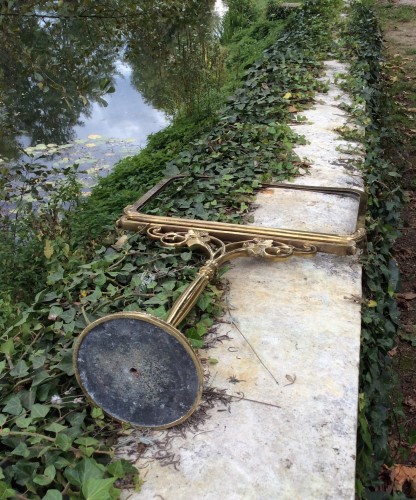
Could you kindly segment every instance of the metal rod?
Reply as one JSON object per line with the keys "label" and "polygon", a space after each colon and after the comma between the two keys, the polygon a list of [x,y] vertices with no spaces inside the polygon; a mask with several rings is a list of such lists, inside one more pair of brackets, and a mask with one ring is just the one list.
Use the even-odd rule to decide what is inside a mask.
{"label": "metal rod", "polygon": [[188,247],[200,249],[210,256],[205,265],[199,270],[197,276],[187,287],[173,305],[166,321],[175,327],[180,324],[194,306],[207,285],[215,275],[220,266],[226,262],[241,257],[256,257],[274,261],[280,261],[296,255],[305,257],[312,256],[317,252],[315,246],[296,247],[271,240],[255,239],[247,241],[241,241],[225,245],[222,241],[205,232],[200,233],[194,230],[190,230],[186,232],[176,232],[164,233],[157,229],[149,229],[148,234],[151,239],[158,240],[164,246],[174,248]]}

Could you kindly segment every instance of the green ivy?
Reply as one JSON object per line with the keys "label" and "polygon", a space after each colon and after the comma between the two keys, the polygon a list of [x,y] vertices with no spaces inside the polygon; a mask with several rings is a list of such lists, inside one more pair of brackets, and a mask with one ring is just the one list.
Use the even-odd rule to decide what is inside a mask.
{"label": "green ivy", "polygon": [[398,283],[398,269],[392,251],[394,242],[398,235],[400,212],[403,201],[403,193],[398,180],[401,176],[392,164],[385,160],[385,149],[394,138],[390,125],[386,83],[383,72],[383,42],[377,18],[371,9],[358,0],[351,4],[350,18],[345,36],[349,55],[353,58],[348,86],[354,102],[350,109],[365,130],[364,141],[366,156],[362,166],[362,170],[369,197],[367,219],[368,240],[366,253],[363,259],[365,305],[362,312],[362,335],[361,352],[359,421],[357,455],[357,493],[360,498],[366,498],[377,484],[381,464],[389,462],[388,431],[389,398],[392,387],[392,372],[388,352],[393,346],[399,320],[394,294]]}
{"label": "green ivy", "polygon": [[[128,427],[108,420],[99,408],[90,408],[73,377],[72,348],[74,340],[88,323],[107,314],[118,311],[144,311],[163,318],[201,265],[200,258],[189,251],[172,252],[148,241],[140,232],[118,240],[113,232],[106,246],[97,249],[88,263],[82,262],[59,234],[42,242],[45,261],[46,285],[29,306],[21,306],[16,319],[10,314],[5,321],[0,350],[5,357],[0,363],[0,375],[2,399],[0,414],[2,457],[0,472],[0,496],[40,499],[81,498],[103,500],[119,497],[121,487],[140,487],[137,470],[127,462],[113,459],[112,445],[119,436],[132,431]],[[216,220],[237,221],[249,216],[248,205],[261,179],[291,177],[299,171],[292,149],[293,143],[298,140],[285,124],[291,119],[290,106],[300,110],[309,105],[314,94],[323,85],[317,80],[323,61],[331,47],[331,30],[338,3],[331,0],[310,0],[289,20],[285,31],[275,44],[265,51],[263,58],[247,69],[242,87],[229,100],[218,123],[205,138],[193,141],[191,147],[176,155],[166,166],[168,173],[186,172],[190,175],[150,209],[156,212]],[[220,311],[222,291],[217,282],[209,286],[191,313],[180,327],[195,347],[203,346],[203,337]],[[131,170],[128,182],[147,185],[155,179]],[[123,176],[116,173],[118,185],[123,188]],[[200,174],[209,174],[210,179],[200,180]]]}

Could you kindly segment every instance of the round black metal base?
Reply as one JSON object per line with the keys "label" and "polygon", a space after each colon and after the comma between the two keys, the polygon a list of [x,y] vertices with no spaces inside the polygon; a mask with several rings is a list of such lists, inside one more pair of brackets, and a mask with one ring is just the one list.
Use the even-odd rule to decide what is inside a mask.
{"label": "round black metal base", "polygon": [[106,316],[94,322],[85,329],[77,341],[74,351],[74,360],[76,376],[81,387],[91,401],[109,415],[117,420],[144,427],[165,428],[178,424],[190,416],[196,408],[202,393],[203,375],[201,365],[195,353],[183,335],[171,325],[159,319],[143,313],[131,313],[127,312]]}

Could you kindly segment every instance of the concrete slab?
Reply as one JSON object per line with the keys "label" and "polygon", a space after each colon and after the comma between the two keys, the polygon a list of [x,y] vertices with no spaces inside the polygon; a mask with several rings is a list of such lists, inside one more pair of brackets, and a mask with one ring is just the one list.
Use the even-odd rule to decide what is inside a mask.
{"label": "concrete slab", "polygon": [[301,113],[307,120],[303,123],[293,125],[291,128],[306,139],[307,144],[295,146],[295,153],[305,161],[313,165],[306,175],[298,179],[295,183],[324,186],[364,188],[360,172],[353,166],[360,154],[360,144],[343,140],[340,136],[339,130],[346,126],[351,126],[350,119],[345,111],[340,107],[341,103],[349,104],[351,99],[334,83],[349,70],[344,64],[337,61],[328,61],[325,63],[326,73],[323,80],[329,82],[327,93],[319,94],[316,99],[316,103],[312,108]]}
{"label": "concrete slab", "polygon": [[[119,453],[130,457],[140,455],[137,465],[145,482],[140,493],[125,492],[124,498],[177,500],[194,498],[209,499],[354,499],[354,491],[360,333],[361,268],[356,258],[319,254],[311,259],[294,258],[280,263],[269,263],[253,259],[236,261],[226,277],[229,283],[228,312],[218,323],[208,350],[201,351],[207,374],[207,389],[218,396],[218,405],[206,404],[190,423],[165,431],[137,432],[120,445]],[[358,173],[346,167],[337,146],[342,142],[334,129],[346,124],[348,118],[338,107],[339,90],[334,83],[336,73],[347,69],[331,60],[327,65],[326,77],[331,81],[329,93],[317,96],[317,105],[308,112],[308,123],[293,127],[310,140],[310,145],[297,147],[298,154],[309,159],[312,165],[307,176],[297,179],[298,183],[340,187],[363,186]],[[358,207],[350,199],[326,194],[274,190],[259,194],[253,223],[329,232],[353,232]],[[143,451],[143,441],[149,445]]]}
{"label": "concrete slab", "polygon": [[281,189],[266,189],[258,193],[256,200],[255,220],[257,226],[274,227],[289,229],[335,234],[350,234],[355,231],[356,221],[358,214],[358,201],[354,198],[339,195]]}

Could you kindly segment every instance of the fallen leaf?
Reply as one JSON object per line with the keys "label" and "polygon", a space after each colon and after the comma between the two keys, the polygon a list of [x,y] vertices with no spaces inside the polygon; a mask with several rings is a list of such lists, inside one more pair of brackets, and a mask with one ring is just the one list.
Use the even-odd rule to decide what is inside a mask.
{"label": "fallen leaf", "polygon": [[396,355],[398,348],[397,346],[396,346],[387,353],[390,358],[394,357]]}
{"label": "fallen leaf", "polygon": [[128,240],[128,236],[127,235],[123,235],[117,240],[113,246],[114,247],[117,249],[121,249]]}
{"label": "fallen leaf", "polygon": [[405,488],[408,495],[410,492],[410,498],[416,498],[416,467],[410,467],[402,465],[395,465],[390,469],[390,473],[391,479],[393,483],[393,491],[405,492],[404,491]]}
{"label": "fallen leaf", "polygon": [[408,108],[407,111],[412,113],[416,113],[416,108]]}
{"label": "fallen leaf", "polygon": [[298,111],[296,107],[294,106],[289,106],[288,109],[289,112],[292,113],[296,113]]}
{"label": "fallen leaf", "polygon": [[416,408],[416,400],[411,397],[412,396],[407,396],[404,401],[405,404],[410,407],[415,408]]}
{"label": "fallen leaf", "polygon": [[287,99],[286,100],[291,98],[292,97],[292,93],[288,92],[283,96],[283,99]]}
{"label": "fallen leaf", "polygon": [[44,249],[44,254],[46,258],[47,259],[49,260],[52,256],[54,252],[54,249],[51,241],[46,239]]}

